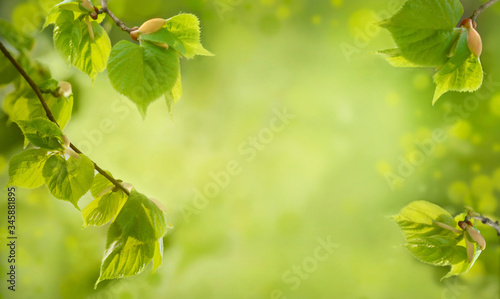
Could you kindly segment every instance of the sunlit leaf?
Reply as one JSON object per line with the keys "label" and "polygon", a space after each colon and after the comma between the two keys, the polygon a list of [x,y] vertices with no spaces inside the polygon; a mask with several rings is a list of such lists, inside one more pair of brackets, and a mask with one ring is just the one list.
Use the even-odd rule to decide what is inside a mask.
{"label": "sunlit leaf", "polygon": [[115,220],[110,226],[108,232],[106,249],[101,267],[101,273],[96,285],[101,281],[108,279],[127,277],[141,273],[152,260],[154,270],[161,264],[162,254],[162,239],[166,232],[167,228],[166,218],[163,212],[150,199],[134,190],[133,190],[123,206]]}
{"label": "sunlit leaf", "polygon": [[184,46],[185,51],[182,55],[187,58],[191,58],[197,55],[213,56],[214,55],[203,47],[200,41],[200,31],[199,20],[195,15],[191,14],[180,14],[167,20],[167,22],[164,27],[181,41]]}
{"label": "sunlit leaf", "polygon": [[465,216],[463,214],[453,218],[447,211],[436,205],[426,201],[415,201],[404,207],[399,215],[394,216],[394,219],[404,233],[406,241],[405,247],[419,260],[426,263],[437,266],[452,266],[448,274],[444,278],[467,272],[479,255],[480,251],[474,242],[474,258],[469,262],[464,236],[464,232],[457,227],[457,219],[463,220]]}
{"label": "sunlit leaf", "polygon": [[31,189],[43,185],[44,181],[42,174],[43,167],[47,159],[48,159],[47,150],[41,149],[28,149],[12,157],[9,162],[9,178],[8,186],[14,186]]}
{"label": "sunlit leaf", "polygon": [[73,65],[93,79],[95,79],[98,74],[106,69],[107,62],[111,49],[111,43],[107,34],[101,26],[95,21],[89,21],[91,25],[94,38],[92,39],[86,22],[82,19],[74,20],[74,15],[72,11],[62,11],[59,15],[55,23],[54,32],[54,44],[57,51],[65,58],[68,63]]}
{"label": "sunlit leaf", "polygon": [[96,287],[103,280],[122,278],[136,275],[144,271],[147,266],[152,260],[155,254],[155,249],[157,240],[146,242],[142,242],[124,233],[121,227],[114,221],[110,226],[108,232],[106,249],[101,267],[100,275],[96,283]]}
{"label": "sunlit leaf", "polygon": [[50,150],[62,150],[63,146],[61,145],[62,137],[62,132],[60,128],[55,124],[49,120],[45,118],[34,118],[36,119],[22,120],[17,121],[17,123],[23,132],[25,136],[33,145]]}
{"label": "sunlit leaf", "polygon": [[463,13],[463,8],[459,0],[428,1],[426,0],[408,0],[400,10],[395,15],[381,23],[381,26],[389,30],[391,33],[397,46],[400,50],[403,57],[414,64],[425,66],[439,66],[445,63],[448,59],[447,55],[458,37],[459,33],[455,28]]}
{"label": "sunlit leaf", "polygon": [[157,31],[153,33],[147,34],[141,34],[140,39],[150,42],[163,44],[167,44],[171,47],[179,52],[183,56],[187,54],[186,50],[183,43],[173,34],[165,28],[162,28]]}
{"label": "sunlit leaf", "polygon": [[148,42],[144,42],[139,45],[126,41],[120,41],[113,47],[108,64],[108,73],[112,86],[120,93],[126,96],[134,102],[143,116],[145,115],[149,104],[173,88],[177,80],[179,73],[179,59],[175,50],[171,49],[167,50],[161,47],[156,46]]}
{"label": "sunlit leaf", "polygon": [[114,219],[124,204],[127,197],[125,193],[121,190],[116,191],[108,193],[96,199],[91,202],[82,210],[82,214],[84,221],[84,227],[89,225],[100,226],[105,224]]}
{"label": "sunlit leaf", "polygon": [[482,85],[483,79],[483,70],[479,58],[472,54],[469,49],[467,43],[467,31],[462,29],[454,54],[438,71],[434,76],[434,80],[437,85],[433,100],[433,104],[445,93],[449,91],[472,92],[477,90]]}
{"label": "sunlit leaf", "polygon": [[81,159],[76,159],[71,157],[67,160],[59,155],[53,155],[47,160],[43,169],[43,175],[46,185],[53,196],[59,199],[71,202],[77,209],[79,209],[77,204],[79,199],[90,189],[94,176],[94,165],[90,159],[83,155],[79,155]]}
{"label": "sunlit leaf", "polygon": [[397,67],[423,67],[420,65],[416,64],[409,61],[405,58],[402,55],[400,50],[396,48],[397,49],[389,49],[376,52],[378,54],[385,58],[392,66]]}
{"label": "sunlit leaf", "polygon": [[166,217],[163,211],[158,208],[150,199],[134,190],[133,189],[130,195],[115,221],[122,228],[124,233],[128,236],[131,236],[138,240],[146,242],[147,241],[157,240],[165,235],[167,230],[167,226]]}
{"label": "sunlit leaf", "polygon": [[179,100],[182,96],[183,92],[182,87],[182,81],[180,72],[180,68],[179,70],[179,74],[175,83],[172,89],[165,93],[165,99],[167,104],[168,110],[171,116],[173,115],[173,110],[175,105]]}

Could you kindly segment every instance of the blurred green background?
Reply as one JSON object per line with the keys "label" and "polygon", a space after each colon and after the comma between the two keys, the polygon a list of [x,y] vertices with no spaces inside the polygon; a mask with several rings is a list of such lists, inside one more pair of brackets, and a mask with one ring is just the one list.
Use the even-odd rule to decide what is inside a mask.
{"label": "blurred green background", "polygon": [[[4,298],[411,298],[500,298],[499,239],[491,228],[478,224],[489,245],[468,274],[440,282],[447,269],[418,263],[402,246],[404,237],[390,217],[411,201],[424,199],[441,205],[453,213],[461,213],[465,204],[492,218],[500,219],[500,131],[500,71],[498,27],[500,3],[479,17],[477,29],[483,38],[484,51],[481,58],[487,83],[475,94],[447,93],[432,107],[431,102],[434,89],[432,69],[395,69],[372,52],[394,46],[389,34],[374,23],[392,14],[405,1],[205,0],[174,1],[144,0],[109,1],[110,8],[130,27],[153,17],[167,18],[181,12],[195,13],[201,19],[203,45],[217,56],[182,61],[184,95],[170,119],[164,100],[152,104],[144,121],[134,106],[112,89],[105,73],[98,76],[95,83],[75,69],[68,67],[53,49],[50,28],[36,32],[45,11],[57,1],[0,1],[0,17],[8,19],[36,35],[35,58],[49,66],[55,79],[72,82],[76,101],[73,117],[65,132],[73,142],[101,166],[149,196],[159,199],[166,207],[169,221],[176,227],[165,238],[164,264],[152,275],[150,268],[137,277],[102,283],[94,290],[105,245],[106,227],[82,229],[82,216],[71,204],[53,199],[45,188],[17,191],[18,235],[18,289],[14,297],[7,292],[3,278],[1,293]],[[6,185],[8,159],[22,148],[22,135],[1,111],[0,186]],[[104,25],[114,42],[129,38],[107,19]],[[292,115],[277,131],[273,125],[282,111]],[[481,1],[462,1],[468,16]],[[227,166],[238,164],[238,174],[227,174]],[[0,215],[6,215],[6,195],[4,191]],[[87,194],[78,204],[82,208],[92,199]],[[112,122],[112,130],[102,130],[102,122]],[[445,140],[432,139],[432,133],[441,132]],[[6,236],[5,220],[1,220],[2,238]],[[6,272],[6,259],[1,258],[2,273]],[[320,246],[326,242],[335,243],[327,250]],[[0,256],[6,257],[6,246],[0,247]],[[387,179],[389,174],[400,176],[399,180]]]}

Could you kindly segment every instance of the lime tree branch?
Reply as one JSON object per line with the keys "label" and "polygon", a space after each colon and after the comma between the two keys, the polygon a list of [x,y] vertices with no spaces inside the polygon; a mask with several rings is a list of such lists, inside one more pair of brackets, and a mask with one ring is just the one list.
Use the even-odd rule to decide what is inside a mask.
{"label": "lime tree branch", "polygon": [[[6,48],[2,42],[0,42],[0,50],[5,56],[14,66],[27,82],[34,91],[39,99],[48,118],[52,122],[59,126],[45,100],[40,90],[37,85],[33,80],[11,54]],[[95,169],[102,175],[106,178],[118,188],[122,190],[125,194],[130,195],[130,192],[124,187],[118,181],[112,177],[94,162],[93,162]],[[69,145],[75,152],[79,154],[83,154],[75,145],[71,144]]]}
{"label": "lime tree branch", "polygon": [[499,1],[500,0],[491,0],[482,5],[476,10],[473,13],[471,17],[471,19],[475,22],[477,17],[490,7]]}
{"label": "lime tree branch", "polygon": [[36,84],[29,76],[25,71],[17,62],[7,49],[5,47],[1,41],[0,44],[0,49],[2,52],[6,57],[10,61],[18,71],[25,79],[34,91],[39,99],[45,111],[48,118],[53,122],[57,124],[57,123],[52,113],[44,99],[42,94],[40,90]]}
{"label": "lime tree branch", "polygon": [[115,16],[108,7],[107,4],[107,0],[101,0],[101,4],[102,8],[101,7],[100,13],[106,13],[116,24],[118,26],[124,31],[125,31],[129,33],[133,30],[132,29],[126,26],[125,23]]}
{"label": "lime tree branch", "polygon": [[484,224],[493,227],[497,232],[498,236],[500,236],[500,224],[497,220],[496,222],[492,220],[491,219],[477,213],[474,213],[474,215],[472,215],[472,219],[473,218],[480,221]]}

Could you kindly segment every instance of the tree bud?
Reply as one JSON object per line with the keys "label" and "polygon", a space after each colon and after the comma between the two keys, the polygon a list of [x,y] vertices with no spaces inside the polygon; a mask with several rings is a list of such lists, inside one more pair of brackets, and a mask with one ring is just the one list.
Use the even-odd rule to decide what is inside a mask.
{"label": "tree bud", "polygon": [[68,97],[72,94],[72,87],[70,83],[64,81],[60,81],[59,80],[57,93],[61,96]]}
{"label": "tree bud", "polygon": [[166,24],[166,20],[164,19],[158,18],[154,18],[144,22],[138,30],[141,34],[150,34],[155,32],[159,30]]}
{"label": "tree bud", "polygon": [[87,10],[90,12],[95,12],[94,6],[92,4],[89,0],[80,0],[81,5]]}
{"label": "tree bud", "polygon": [[477,57],[481,56],[482,50],[482,42],[481,38],[479,34],[474,28],[470,28],[469,30],[468,28],[467,39],[467,43],[470,51]]}

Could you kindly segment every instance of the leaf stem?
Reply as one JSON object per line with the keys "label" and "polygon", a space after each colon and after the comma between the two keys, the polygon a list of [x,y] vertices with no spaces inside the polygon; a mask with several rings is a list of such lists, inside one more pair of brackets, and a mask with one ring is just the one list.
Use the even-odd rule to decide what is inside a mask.
{"label": "leaf stem", "polygon": [[118,26],[124,31],[128,32],[129,34],[132,30],[132,29],[126,26],[125,23],[115,16],[108,7],[107,4],[107,0],[101,0],[101,4],[102,8],[100,9],[99,13],[106,13],[116,24]]}
{"label": "leaf stem", "polygon": [[484,224],[490,226],[496,230],[499,237],[500,235],[500,224],[497,220],[496,222],[487,217],[484,216],[477,213],[476,212],[473,216],[472,214],[472,218],[479,220]]}
{"label": "leaf stem", "polygon": [[482,5],[477,9],[475,10],[470,18],[475,22],[478,16],[482,13],[487,9],[499,1],[500,0],[490,0]]}
{"label": "leaf stem", "polygon": [[[0,40],[0,50],[5,56],[14,66],[27,82],[34,91],[39,99],[46,114],[49,120],[56,124],[59,128],[60,127],[53,115],[44,98],[39,88],[33,80],[5,47],[3,43]],[[130,195],[130,192],[125,188],[115,179],[108,174],[100,167],[94,162],[93,162],[95,169],[117,187],[122,190],[125,194]],[[84,154],[74,145],[70,143],[70,147],[78,154]]]}

